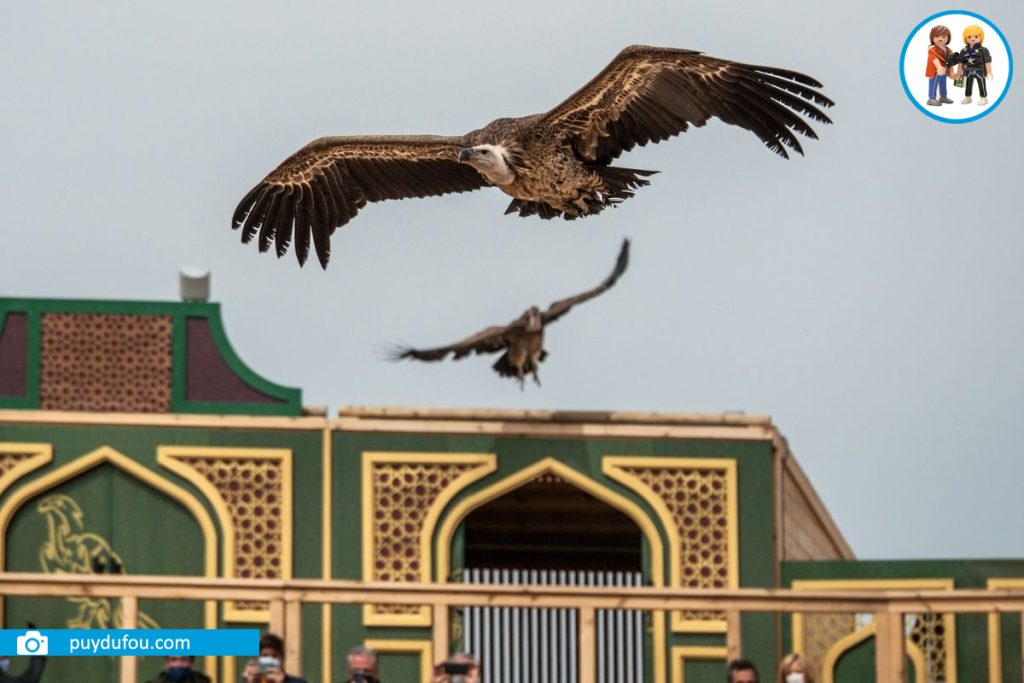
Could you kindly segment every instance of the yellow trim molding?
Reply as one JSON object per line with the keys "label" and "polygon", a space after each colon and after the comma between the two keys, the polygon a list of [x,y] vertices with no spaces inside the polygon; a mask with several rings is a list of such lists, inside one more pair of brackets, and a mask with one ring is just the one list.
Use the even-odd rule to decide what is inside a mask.
{"label": "yellow trim molding", "polygon": [[[454,496],[474,482],[494,472],[498,466],[496,454],[481,453],[398,452],[367,451],[362,453],[361,484],[362,569],[364,581],[374,581],[374,559],[377,555],[373,540],[373,524],[376,501],[373,496],[373,469],[377,464],[456,465],[474,466],[454,479],[432,502],[423,521],[420,544],[420,581],[430,583],[433,558],[431,541],[438,517]],[[372,604],[363,605],[363,623],[368,626],[430,626],[432,622],[430,608],[424,605],[414,614],[378,614]]]}
{"label": "yellow trim molding", "polygon": [[[989,679],[990,683],[1001,683],[1003,678],[1001,634],[1001,613],[992,613],[987,616],[988,624],[988,647]],[[989,578],[985,587],[989,590],[996,591],[1002,589],[1024,589],[1024,578]],[[1019,619],[1021,615],[1016,615]]]}
{"label": "yellow trim molding", "polygon": [[23,460],[6,472],[0,472],[0,495],[18,479],[52,461],[53,455],[52,444],[36,443],[0,442],[0,454],[28,454],[28,457]]}
{"label": "yellow trim molding", "polygon": [[[793,591],[837,590],[955,590],[955,582],[951,577],[930,579],[863,579],[793,580],[791,587]],[[843,652],[875,634],[875,624],[870,624],[837,641],[827,652],[823,662],[822,683],[833,683],[833,668]],[[957,683],[956,619],[954,614],[945,614],[943,618],[946,641],[946,659],[947,683]],[[804,630],[804,614],[795,612],[792,617],[792,639],[794,652],[805,651]],[[924,683],[925,656],[915,644],[906,640],[906,652],[914,663],[917,683]]]}
{"label": "yellow trim molding", "polygon": [[[322,439],[322,578],[329,581],[332,577],[332,527],[333,493],[332,447],[331,430],[324,428]],[[332,634],[331,605],[326,603],[321,606],[321,620],[322,624],[321,651],[322,681],[330,681],[333,677],[331,671],[332,664],[331,647]]]}
{"label": "yellow trim molding", "polygon": [[[15,513],[25,502],[44,492],[72,479],[82,473],[100,465],[109,464],[178,502],[195,518],[204,540],[204,575],[208,577],[216,576],[217,562],[217,539],[215,526],[209,514],[200,502],[186,490],[108,446],[102,446],[18,488],[0,508],[0,572],[4,565],[6,536],[8,526]],[[204,601],[204,628],[217,628],[216,601]],[[205,657],[205,667],[216,683],[216,657]],[[0,597],[0,624],[2,624],[3,605]]]}
{"label": "yellow trim molding", "polygon": [[[196,446],[160,446],[157,450],[157,463],[193,484],[207,499],[214,510],[220,524],[223,536],[223,577],[233,577],[235,562],[235,528],[233,518],[225,500],[209,480],[188,462],[188,458],[201,458],[239,460],[275,460],[280,462],[282,470],[282,522],[281,578],[288,579],[292,577],[292,559],[293,537],[292,521],[293,509],[293,480],[292,453],[291,449],[269,448],[247,448]],[[234,601],[225,601],[223,615],[225,621],[252,623],[268,623],[270,619],[269,610],[242,610],[237,608]]]}
{"label": "yellow trim molding", "polygon": [[672,683],[685,683],[685,664],[687,660],[721,661],[726,663],[728,655],[726,647],[712,646],[674,646],[671,650],[672,672]]}
{"label": "yellow trim molding", "polygon": [[418,654],[420,658],[420,683],[431,683],[433,665],[432,658],[432,640],[401,640],[379,639],[367,639],[363,645],[377,653],[405,653]]}
{"label": "yellow trim molding", "polygon": [[[725,472],[728,502],[727,510],[728,588],[739,587],[739,556],[737,464],[735,459],[727,458],[657,457],[616,455],[603,457],[602,472],[610,478],[624,485],[642,498],[653,509],[666,533],[669,545],[669,585],[676,588],[681,585],[682,538],[672,515],[663,499],[638,477],[625,470],[635,468],[678,470],[716,470]],[[673,612],[672,617],[672,630],[676,632],[725,633],[727,628],[725,620],[686,620],[681,612]]]}
{"label": "yellow trim molding", "polygon": [[[654,586],[664,586],[664,550],[662,540],[657,528],[645,511],[632,501],[551,457],[547,457],[468,496],[454,505],[444,518],[437,535],[437,574],[439,583],[448,581],[451,569],[451,546],[457,528],[471,511],[545,474],[553,474],[630,517],[639,527],[650,545],[651,553],[651,581]],[[654,683],[665,683],[665,633],[664,612],[652,612],[652,636],[654,656]]]}
{"label": "yellow trim molding", "polygon": [[0,411],[0,423],[29,424],[72,424],[130,426],[232,428],[319,431],[330,425],[326,417],[307,416],[291,417],[231,415],[202,415],[178,413],[173,414],[31,410],[9,409]]}

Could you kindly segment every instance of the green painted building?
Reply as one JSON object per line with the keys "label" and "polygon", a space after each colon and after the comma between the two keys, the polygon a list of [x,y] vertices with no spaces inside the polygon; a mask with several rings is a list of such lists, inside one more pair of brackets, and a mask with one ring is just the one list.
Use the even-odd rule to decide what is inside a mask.
{"label": "green painted building", "polygon": [[[705,587],[998,587],[1024,579],[1024,562],[858,562],[771,420],[757,416],[346,408],[335,417],[302,406],[300,390],[274,384],[247,367],[231,350],[216,304],[0,299],[0,560],[4,572],[166,574],[198,576]],[[679,612],[657,617],[619,612],[600,615],[598,672],[608,681],[720,681],[725,668],[724,616],[713,612]],[[367,643],[380,652],[384,681],[425,681],[430,655],[432,614],[417,606],[308,606],[303,607],[301,661],[285,663],[310,681],[344,681],[344,655],[353,645]],[[574,612],[465,609],[452,618],[454,641],[484,657],[488,683],[536,680],[537,666],[554,668],[552,680],[574,680]],[[907,621],[911,681],[1020,681],[1020,619],[915,615]],[[806,653],[822,681],[873,681],[872,625],[858,615],[743,616],[743,648],[768,680],[782,654],[796,648]],[[117,600],[8,598],[0,614],[8,627],[115,628],[120,620]],[[141,601],[141,625],[149,627],[265,626],[270,618],[268,604]],[[46,680],[114,680],[115,661],[54,659]],[[212,658],[199,665],[217,681],[237,680],[244,662]],[[140,660],[140,679],[156,674],[160,661]]]}

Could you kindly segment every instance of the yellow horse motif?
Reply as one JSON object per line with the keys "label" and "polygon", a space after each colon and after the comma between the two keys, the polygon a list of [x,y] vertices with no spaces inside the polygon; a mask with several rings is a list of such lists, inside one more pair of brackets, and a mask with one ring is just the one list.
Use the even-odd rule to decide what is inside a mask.
{"label": "yellow horse motif", "polygon": [[[108,541],[94,533],[85,531],[83,511],[74,500],[64,494],[55,494],[42,499],[35,510],[46,517],[49,535],[38,551],[41,569],[46,573],[81,574],[124,574],[124,564],[121,558],[111,547]],[[79,607],[77,615],[66,622],[67,628],[80,629],[117,629],[122,627],[122,612],[119,604],[112,605],[110,599],[77,597],[67,599]],[[159,624],[148,615],[139,611],[138,628],[160,629]]]}

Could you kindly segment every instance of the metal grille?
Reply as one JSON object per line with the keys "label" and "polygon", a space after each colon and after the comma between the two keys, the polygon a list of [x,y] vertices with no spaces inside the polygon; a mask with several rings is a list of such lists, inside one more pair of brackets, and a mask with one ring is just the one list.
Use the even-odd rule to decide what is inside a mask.
{"label": "metal grille", "polygon": [[[484,681],[488,683],[578,683],[578,612],[571,609],[504,608],[464,607],[465,649],[473,653],[481,664]],[[644,683],[644,617],[641,611],[597,610],[596,667],[598,683]],[[481,584],[620,586],[638,586],[643,584],[641,573],[547,570],[467,569],[463,572],[463,583]]]}

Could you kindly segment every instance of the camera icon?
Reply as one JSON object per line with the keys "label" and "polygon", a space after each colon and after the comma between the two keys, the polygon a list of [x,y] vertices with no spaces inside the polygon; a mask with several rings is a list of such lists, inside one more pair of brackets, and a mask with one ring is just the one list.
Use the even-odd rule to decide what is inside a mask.
{"label": "camera icon", "polygon": [[48,637],[43,635],[37,630],[29,630],[23,635],[16,637],[16,655],[39,656],[43,656],[48,655]]}

